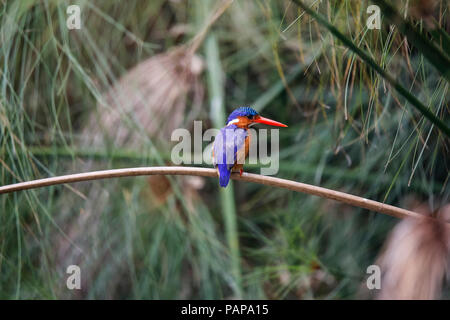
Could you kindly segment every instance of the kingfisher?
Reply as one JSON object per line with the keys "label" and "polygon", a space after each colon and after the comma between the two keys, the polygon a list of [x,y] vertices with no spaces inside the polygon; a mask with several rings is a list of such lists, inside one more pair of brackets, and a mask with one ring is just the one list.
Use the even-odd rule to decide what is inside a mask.
{"label": "kingfisher", "polygon": [[228,117],[226,126],[221,129],[215,139],[213,147],[213,163],[218,172],[219,178],[219,183],[221,187],[226,187],[229,182],[231,172],[240,172],[241,177],[243,172],[243,165],[248,154],[251,138],[249,127],[258,123],[281,127],[287,127],[287,125],[281,123],[261,116],[253,109],[249,107],[241,107],[234,110]]}

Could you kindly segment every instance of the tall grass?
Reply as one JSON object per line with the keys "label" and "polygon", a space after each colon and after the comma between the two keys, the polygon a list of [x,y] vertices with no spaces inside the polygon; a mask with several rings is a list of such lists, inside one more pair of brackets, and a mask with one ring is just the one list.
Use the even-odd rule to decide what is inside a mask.
{"label": "tall grass", "polygon": [[[318,198],[239,182],[222,194],[214,181],[188,181],[176,178],[166,181],[148,181],[144,178],[122,179],[110,184],[102,182],[32,190],[0,197],[0,298],[233,298],[307,298],[330,299],[359,297],[367,266],[372,263],[395,220]],[[192,129],[191,110],[200,110],[195,118],[214,128],[223,125],[226,114],[238,106],[251,105],[264,115],[290,125],[280,132],[280,177],[312,183],[408,208],[411,199],[425,201],[433,210],[449,200],[448,138],[409,100],[353,50],[363,50],[367,56],[432,113],[435,118],[448,127],[448,79],[416,44],[382,17],[382,30],[367,30],[366,23],[368,1],[304,1],[314,15],[306,14],[290,1],[235,1],[225,14],[213,25],[199,53],[207,66],[201,77],[207,93],[199,105],[189,96],[181,118],[183,128]],[[99,146],[83,145],[88,121],[95,114],[101,117],[118,110],[103,104],[105,93],[134,65],[192,39],[216,1],[202,14],[188,2],[166,1],[80,1],[83,29],[69,31],[65,25],[67,1],[0,1],[0,185],[86,170],[90,166],[109,168],[165,164],[170,161],[171,143],[153,135],[131,114],[121,113],[120,129],[130,130],[139,138],[134,145],[118,145],[107,139]],[[438,27],[431,29],[421,20],[410,16],[411,1],[395,2],[395,10],[445,54],[449,9],[447,2],[438,0],[432,17]],[[65,287],[67,265],[79,264],[82,271],[82,291],[70,291]],[[221,99],[221,111],[213,110],[211,101]],[[330,32],[329,25],[346,38],[351,45]],[[108,136],[107,127],[89,129]],[[257,172],[258,166],[248,165],[245,170]]]}

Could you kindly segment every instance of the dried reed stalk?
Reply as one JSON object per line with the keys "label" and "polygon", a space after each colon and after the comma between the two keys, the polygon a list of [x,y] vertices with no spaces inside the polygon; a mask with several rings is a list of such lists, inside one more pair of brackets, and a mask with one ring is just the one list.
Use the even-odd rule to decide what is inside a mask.
{"label": "dried reed stalk", "polygon": [[[111,178],[136,176],[159,175],[182,175],[212,177],[217,177],[217,172],[215,169],[205,168],[168,166],[169,167],[151,167],[129,168],[89,172],[60,176],[18,183],[0,187],[0,194],[29,189],[61,184],[102,179]],[[247,173],[243,173],[243,175],[236,174],[232,174],[232,179],[248,182],[252,182],[275,187],[283,188],[298,192],[314,195],[342,202],[354,206],[389,215],[399,218],[413,217],[420,218],[424,218],[421,214],[372,200],[341,192],[316,186],[279,178]]]}

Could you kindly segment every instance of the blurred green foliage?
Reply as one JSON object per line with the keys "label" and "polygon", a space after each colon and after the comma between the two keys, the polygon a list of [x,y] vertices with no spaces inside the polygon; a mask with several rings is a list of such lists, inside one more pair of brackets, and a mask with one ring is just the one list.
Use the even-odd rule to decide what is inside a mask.
{"label": "blurred green foliage", "polygon": [[[217,181],[210,179],[198,188],[176,176],[165,181],[136,178],[45,188],[0,196],[0,299],[66,298],[193,299],[229,298],[320,299],[358,298],[365,295],[366,268],[373,262],[396,219],[319,198],[253,184],[234,183],[234,192],[224,198],[235,202],[230,214],[223,216]],[[212,126],[212,97],[223,92],[223,113],[243,105],[253,106],[264,115],[290,125],[280,132],[280,177],[310,183],[409,208],[412,201],[428,203],[432,210],[449,201],[449,139],[382,78],[324,26],[289,1],[235,1],[209,31],[207,40],[197,53],[206,63],[201,78],[206,94],[195,117]],[[118,145],[106,140],[103,147],[80,143],[84,136],[107,130],[102,126],[86,127],[94,113],[105,118],[113,109],[101,106],[105,92],[135,65],[187,42],[197,34],[218,1],[211,1],[205,13],[192,1],[58,1],[48,0],[0,1],[0,185],[97,168],[163,165],[170,161],[171,144],[149,134],[132,114],[123,117],[123,127],[139,134],[139,146]],[[366,25],[368,1],[304,1],[422,103],[441,121],[448,125],[449,105],[448,81],[419,50],[383,18],[381,30],[368,30]],[[443,47],[449,31],[449,3],[438,0],[431,16],[409,16],[408,0],[395,2],[396,10],[448,56]],[[82,291],[71,291],[66,288],[66,266],[73,264],[81,265]],[[69,4],[81,5],[82,30],[68,30],[66,9]],[[186,98],[183,116],[194,109],[194,99]],[[192,119],[186,115],[182,128],[192,128]],[[258,166],[249,165],[245,169],[258,173]],[[231,219],[231,234],[223,217]],[[240,245],[230,251],[234,237]],[[211,71],[213,65],[219,66],[219,75]],[[432,29],[424,21],[435,21]]]}

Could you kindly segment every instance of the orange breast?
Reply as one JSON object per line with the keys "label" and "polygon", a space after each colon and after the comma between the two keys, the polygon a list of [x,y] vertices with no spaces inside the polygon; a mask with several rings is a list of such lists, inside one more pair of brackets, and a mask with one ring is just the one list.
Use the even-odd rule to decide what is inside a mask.
{"label": "orange breast", "polygon": [[232,169],[234,171],[239,171],[242,167],[243,169],[243,164],[245,163],[245,159],[247,158],[249,151],[250,144],[251,140],[251,135],[249,130],[248,133],[248,134],[245,140],[243,147],[237,151],[236,163],[235,164]]}

